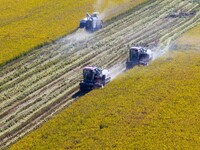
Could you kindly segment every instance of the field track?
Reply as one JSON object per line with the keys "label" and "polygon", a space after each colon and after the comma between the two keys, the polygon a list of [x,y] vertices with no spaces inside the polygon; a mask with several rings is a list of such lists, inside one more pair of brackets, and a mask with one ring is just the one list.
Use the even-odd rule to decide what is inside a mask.
{"label": "field track", "polygon": [[[23,57],[0,68],[0,147],[6,147],[19,139],[23,136],[39,126],[54,114],[71,104],[77,98],[71,98],[74,93],[77,92],[79,82],[81,78],[81,72],[83,67],[87,65],[97,65],[103,68],[112,68],[118,64],[123,64],[127,58],[128,51],[127,46],[133,43],[145,43],[150,44],[158,43],[167,44],[169,40],[172,41],[185,31],[200,23],[200,15],[199,4],[195,2],[176,0],[152,0],[147,3],[141,5],[107,22],[105,27],[99,31],[89,35],[79,30],[74,33],[51,44],[35,50]],[[174,18],[166,17],[172,12],[174,12],[180,10],[187,12],[196,11],[195,15]]]}

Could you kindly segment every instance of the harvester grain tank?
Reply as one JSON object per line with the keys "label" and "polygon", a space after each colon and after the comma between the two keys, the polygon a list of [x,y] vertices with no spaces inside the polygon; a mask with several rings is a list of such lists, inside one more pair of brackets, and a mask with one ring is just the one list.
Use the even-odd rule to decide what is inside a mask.
{"label": "harvester grain tank", "polygon": [[129,69],[135,67],[133,66],[140,65],[147,66],[152,59],[153,57],[153,52],[150,50],[143,47],[131,47],[129,50],[129,57],[126,63],[126,68]]}
{"label": "harvester grain tank", "polygon": [[79,28],[83,28],[87,31],[89,32],[93,32],[98,30],[102,28],[103,24],[103,22],[101,18],[100,19],[99,14],[98,12],[94,12],[91,16],[88,12],[86,15],[86,18],[85,18],[81,20],[80,19],[80,23]]}
{"label": "harvester grain tank", "polygon": [[110,73],[108,70],[103,70],[97,67],[87,67],[83,68],[83,79],[80,83],[79,86],[80,84],[80,90],[83,91],[89,91],[95,88],[102,87],[109,82],[110,82],[111,78]]}

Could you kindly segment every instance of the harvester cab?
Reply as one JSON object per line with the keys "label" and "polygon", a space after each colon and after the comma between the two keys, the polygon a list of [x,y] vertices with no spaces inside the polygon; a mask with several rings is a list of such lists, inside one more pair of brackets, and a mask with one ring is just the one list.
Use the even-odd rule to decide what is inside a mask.
{"label": "harvester cab", "polygon": [[87,31],[89,32],[93,32],[98,30],[102,28],[103,24],[103,23],[100,17],[99,18],[99,14],[98,12],[94,12],[91,16],[89,13],[86,13],[86,18],[85,18],[81,20],[80,19],[80,23],[79,28],[83,28]]}
{"label": "harvester cab", "polygon": [[132,68],[137,65],[140,65],[147,66],[152,59],[153,57],[153,52],[150,50],[143,47],[131,47],[129,50],[129,57],[126,63],[126,69],[128,69]]}
{"label": "harvester cab", "polygon": [[83,79],[80,83],[79,86],[80,84],[80,90],[83,91],[89,91],[93,89],[98,87],[102,87],[111,80],[110,74],[108,70],[103,70],[99,68],[95,67],[85,67],[83,70]]}

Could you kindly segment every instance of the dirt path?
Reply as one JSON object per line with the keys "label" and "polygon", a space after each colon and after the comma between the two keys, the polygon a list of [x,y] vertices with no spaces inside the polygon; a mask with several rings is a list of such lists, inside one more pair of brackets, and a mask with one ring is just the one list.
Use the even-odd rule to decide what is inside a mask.
{"label": "dirt path", "polygon": [[[0,68],[0,128],[0,147],[6,147],[37,127],[47,119],[60,110],[64,108],[77,98],[70,98],[78,88],[78,84],[81,78],[81,69],[87,65],[97,65],[103,68],[111,68],[114,77],[119,70],[112,66],[121,65],[120,69],[123,70],[123,65],[128,55],[127,45],[138,43],[146,43],[150,44],[159,41],[164,45],[170,40],[172,41],[184,32],[200,22],[200,18],[199,3],[179,0],[153,0],[148,3],[142,5],[108,22],[106,26],[101,30],[95,33],[89,35],[80,30],[51,44],[35,50],[23,57]],[[195,10],[196,14],[194,15],[183,17],[182,16],[174,18],[168,17],[171,13],[178,10],[189,12]]]}

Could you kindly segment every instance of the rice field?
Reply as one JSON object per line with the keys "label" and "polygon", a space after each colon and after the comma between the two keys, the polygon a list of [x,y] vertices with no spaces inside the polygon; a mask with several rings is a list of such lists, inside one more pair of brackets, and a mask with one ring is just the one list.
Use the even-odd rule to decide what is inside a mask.
{"label": "rice field", "polygon": [[181,36],[176,42],[178,46],[178,48],[185,49],[194,48],[198,50],[200,47],[200,25],[197,25],[197,26],[193,28]]}
{"label": "rice field", "polygon": [[[96,65],[103,68],[115,68],[115,66],[123,66],[128,56],[128,50],[127,46],[136,43],[146,43],[152,45],[158,42],[158,48],[153,50],[156,53],[161,54],[167,50],[172,41],[176,40],[179,36],[200,23],[199,17],[200,13],[198,2],[190,2],[179,0],[158,0],[156,1],[152,0],[129,10],[125,13],[113,18],[105,23],[104,28],[92,34],[86,34],[80,30],[78,30],[72,34],[66,36],[42,47],[39,47],[33,51],[22,57],[5,65],[0,67],[0,117],[0,146],[5,148],[14,143],[40,126],[53,116],[62,110],[68,107],[72,102],[78,99],[71,97],[78,89],[78,84],[81,78],[81,69],[86,65]],[[163,59],[157,60],[148,67],[151,70],[158,68],[158,75],[169,71],[170,65],[174,69],[181,66],[173,66],[172,62],[181,61],[177,65],[182,63],[184,66],[185,62],[176,58],[180,58],[186,59],[185,53],[173,51],[172,55]],[[168,17],[170,13],[180,9],[186,12],[197,10],[196,14],[191,16],[172,18]],[[130,72],[129,78],[135,74],[139,73],[136,80],[140,80],[141,76],[149,71],[138,73],[148,68],[135,68],[136,72]],[[138,88],[139,93],[143,95],[141,90],[145,90],[145,82],[157,74],[153,74],[144,78],[145,79]],[[116,100],[123,98],[120,92],[109,97],[110,90],[104,91],[109,100],[117,98]],[[107,124],[101,123],[99,129],[107,128]],[[60,148],[65,149],[70,148],[70,143]],[[169,64],[169,68],[162,70],[165,66],[165,62]],[[125,92],[129,86],[118,89]],[[199,53],[193,52],[189,58],[191,58]],[[55,148],[48,145],[43,149]],[[130,81],[133,89],[136,83]],[[55,147],[58,142],[51,142]],[[182,74],[181,69],[176,74]],[[148,84],[151,88],[154,83]],[[106,10],[109,14],[114,12]],[[162,88],[159,83],[158,90]],[[174,87],[172,82],[169,87]],[[73,139],[70,132],[69,138]],[[195,60],[198,64],[198,56]],[[159,81],[160,78],[156,78],[155,81]],[[132,99],[132,97],[126,97],[126,99]],[[58,141],[66,138],[58,138]],[[137,96],[142,99],[142,96]],[[29,149],[30,147],[24,148]],[[34,149],[35,147],[31,145]]]}
{"label": "rice field", "polygon": [[120,76],[103,89],[93,91],[80,99],[72,105],[57,115],[47,122],[40,128],[26,136],[10,148],[11,150],[22,149],[72,149],[158,149],[198,149],[200,146],[200,116],[199,112],[200,108],[200,103],[199,99],[200,91],[200,55],[199,51],[191,51],[187,52],[179,51],[171,51],[168,55],[163,58],[156,60],[152,64],[145,68],[137,67]]}
{"label": "rice field", "polygon": [[[16,59],[20,56],[25,54],[36,47],[44,45],[54,40],[72,32],[77,28],[79,24],[79,20],[85,17],[86,12],[98,11],[102,12],[102,11],[115,8],[120,5],[121,7],[119,12],[118,11],[110,13],[110,17],[118,14],[137,4],[144,2],[146,0],[135,0],[130,2],[129,0],[111,0],[113,1],[105,0],[98,1],[86,0],[78,1],[74,2],[73,0],[59,0],[61,1],[53,0],[20,0],[16,1],[10,0],[0,0],[0,58],[0,63],[1,65],[13,59]],[[122,8],[121,6],[127,6]]]}
{"label": "rice field", "polygon": [[[200,68],[200,49],[191,49],[200,43],[196,43],[190,43],[190,47],[187,51],[177,50],[171,50],[163,57],[155,61],[145,68],[137,67],[121,75],[103,89],[96,90],[91,92],[69,107],[54,117],[40,128],[31,133],[15,144],[9,149],[55,149],[59,147],[59,149],[113,149],[177,149],[198,149],[200,146],[200,129],[199,125],[200,121],[200,116],[199,112],[200,106],[199,98],[200,92]],[[199,38],[199,25],[179,36],[177,46],[184,44],[184,40],[189,36]]]}

